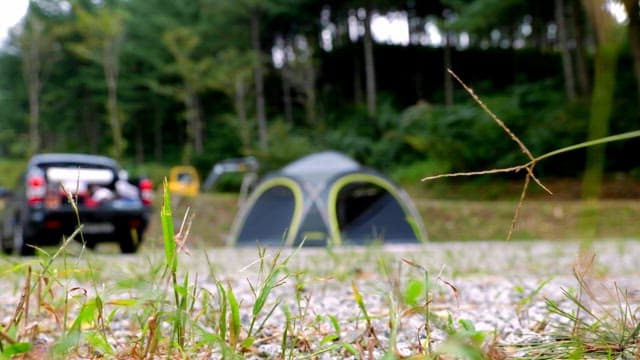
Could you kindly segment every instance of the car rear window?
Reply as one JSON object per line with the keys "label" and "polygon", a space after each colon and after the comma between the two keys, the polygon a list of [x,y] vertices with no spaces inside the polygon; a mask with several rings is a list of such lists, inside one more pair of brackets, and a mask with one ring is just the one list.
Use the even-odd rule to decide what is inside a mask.
{"label": "car rear window", "polygon": [[80,182],[89,183],[97,185],[108,185],[114,181],[114,173],[111,169],[97,168],[60,167],[50,167],[46,169],[46,177],[51,182],[59,182],[63,183],[76,182]]}

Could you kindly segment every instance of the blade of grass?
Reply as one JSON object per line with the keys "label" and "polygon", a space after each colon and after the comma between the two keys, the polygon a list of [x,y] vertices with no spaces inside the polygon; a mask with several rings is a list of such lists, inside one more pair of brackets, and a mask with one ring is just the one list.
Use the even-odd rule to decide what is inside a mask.
{"label": "blade of grass", "polygon": [[167,269],[174,273],[177,271],[178,262],[177,257],[176,245],[174,237],[174,229],[170,199],[170,194],[168,190],[168,183],[166,178],[164,178],[163,187],[163,202],[160,215],[161,216],[162,234],[165,253],[165,260],[167,265]]}

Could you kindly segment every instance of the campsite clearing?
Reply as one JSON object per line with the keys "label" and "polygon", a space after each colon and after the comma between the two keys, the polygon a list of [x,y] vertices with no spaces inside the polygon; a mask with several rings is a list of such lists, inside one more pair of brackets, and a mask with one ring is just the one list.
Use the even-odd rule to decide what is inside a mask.
{"label": "campsite clearing", "polygon": [[[635,199],[604,200],[591,205],[579,200],[543,200],[535,199],[525,201],[513,236],[513,240],[526,239],[545,239],[559,241],[589,237],[602,238],[640,237],[640,201]],[[430,242],[442,241],[505,240],[514,212],[516,202],[503,200],[499,201],[440,200],[414,196],[414,203],[424,220]],[[189,241],[194,246],[222,246],[228,233],[237,210],[237,196],[233,194],[207,193],[192,199],[183,199],[182,203],[176,205],[173,216],[177,223],[181,220],[186,208],[190,207],[194,215],[192,229]],[[149,229],[148,243],[144,247],[161,247],[160,235],[159,216],[154,216]]]}

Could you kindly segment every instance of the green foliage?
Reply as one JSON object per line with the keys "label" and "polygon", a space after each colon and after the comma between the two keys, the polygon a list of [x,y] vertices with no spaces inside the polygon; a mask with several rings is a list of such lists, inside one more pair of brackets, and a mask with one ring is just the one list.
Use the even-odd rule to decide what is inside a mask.
{"label": "green foliage", "polygon": [[8,360],[13,358],[16,356],[27,353],[32,348],[32,344],[23,342],[4,345],[1,353],[0,351],[0,359],[4,360]]}
{"label": "green foliage", "polygon": [[18,181],[21,174],[24,170],[26,166],[26,161],[10,160],[5,160],[7,159],[0,161],[0,173],[4,175],[0,179],[0,187],[13,188]]}
{"label": "green foliage", "polygon": [[[519,151],[457,87],[454,96],[458,103],[451,108],[442,107],[442,49],[419,46],[400,47],[377,43],[375,49],[379,93],[376,118],[369,118],[357,94],[362,84],[359,43],[350,41],[347,34],[334,34],[332,51],[321,50],[318,34],[336,24],[345,23],[352,9],[366,5],[366,1],[332,2],[281,0],[226,0],[178,1],[145,0],[75,1],[67,12],[58,1],[35,1],[30,11],[42,18],[57,36],[53,45],[56,55],[47,57],[48,70],[41,88],[40,119],[43,151],[108,153],[119,140],[126,159],[178,163],[193,130],[184,125],[185,107],[189,108],[189,115],[200,113],[203,124],[203,151],[189,160],[204,174],[217,159],[257,154],[267,170],[275,168],[298,156],[326,147],[343,151],[365,164],[388,171],[425,161],[438,163],[452,171],[508,165],[523,158]],[[545,39],[538,26],[532,26],[533,35],[523,36],[518,29],[531,16],[531,25],[549,23],[553,6],[516,0],[449,0],[430,4],[413,1],[409,14],[417,21],[434,21],[442,26],[443,9],[453,10],[456,16],[450,28],[469,33],[470,48],[453,50],[452,63],[496,112],[536,154],[584,140],[590,110],[584,99],[566,105],[560,80],[559,56],[535,44]],[[18,38],[14,37],[0,57],[0,156],[19,158],[28,153],[27,128],[28,100]],[[303,39],[316,75],[317,108],[315,125],[300,121],[305,110],[300,89],[291,89],[294,122],[284,125],[278,119],[284,117],[281,70],[275,67],[267,52],[293,45],[290,55],[300,50],[297,40]],[[257,151],[254,69],[257,56],[251,40],[251,21],[257,21],[265,71],[265,100],[272,140],[268,151]],[[634,80],[619,70],[611,128],[619,133],[637,128],[637,101],[627,95],[636,92]],[[585,155],[581,152],[542,164],[537,170],[544,174],[573,175],[580,173]],[[638,167],[637,162],[623,155],[637,147],[637,144],[613,146],[606,170],[626,170]],[[104,106],[116,98],[105,80],[105,55],[118,60],[117,105]],[[479,49],[492,30],[500,30],[500,40],[525,40],[525,49],[495,49],[499,41],[489,41],[490,49]],[[404,3],[385,1],[375,3],[378,12],[408,10]],[[194,89],[201,106],[184,106],[185,81]],[[633,60],[625,47],[620,68],[631,68]],[[108,130],[117,126],[116,117],[123,124],[121,136]],[[111,124],[103,121],[110,114]]]}
{"label": "green foliage", "polygon": [[204,177],[210,172],[215,163],[222,160],[230,158],[240,157],[245,155],[240,150],[239,145],[240,141],[238,136],[238,132],[233,123],[235,119],[231,114],[223,114],[208,123],[211,125],[206,134],[208,139],[217,139],[214,141],[206,141],[204,145],[204,150],[202,154],[193,156],[192,163]]}
{"label": "green foliage", "polygon": [[481,331],[476,330],[474,324],[468,320],[462,319],[458,320],[458,326],[454,325],[451,315],[449,315],[447,332],[449,333],[449,337],[439,346],[437,347],[436,352],[442,356],[452,356],[458,358],[472,360],[483,360],[485,357],[482,347],[483,342],[485,338],[485,333]]}
{"label": "green foliage", "polygon": [[[414,131],[409,131],[407,142],[415,148],[422,151],[426,157],[437,161],[450,163],[452,171],[468,170],[492,167],[497,159],[503,158],[512,148],[518,151],[516,146],[512,146],[509,139],[503,135],[502,130],[476,105],[472,103],[467,103],[447,108],[442,106],[430,107],[422,106],[420,119],[415,114],[407,119],[412,121],[406,126]],[[484,99],[497,114],[513,112],[515,105],[510,97]],[[510,123],[506,126],[514,126]]]}
{"label": "green foliage", "polygon": [[426,160],[415,162],[405,166],[400,166],[395,168],[391,175],[394,180],[402,184],[416,184],[421,179],[428,175],[449,173],[451,169],[449,164],[440,162],[440,160],[429,159]]}
{"label": "green foliage", "polygon": [[264,170],[266,171],[278,168],[300,157],[311,153],[316,150],[309,137],[295,130],[292,125],[281,120],[274,120],[269,127],[269,138],[271,143],[266,153],[258,153],[258,157],[261,164],[264,164]]}
{"label": "green foliage", "polygon": [[[405,143],[429,161],[419,163],[426,168],[440,166],[451,171],[474,170],[510,166],[526,160],[518,147],[477,104],[467,101],[448,107],[423,103],[408,108],[401,114]],[[529,148],[533,154],[543,154],[565,144],[579,142],[584,134],[584,122],[581,116],[583,107],[579,105],[564,105],[561,94],[553,83],[543,82],[515,86],[506,93],[484,97],[483,100]],[[557,164],[553,163],[546,168],[553,168]],[[537,126],[530,126],[533,122]]]}

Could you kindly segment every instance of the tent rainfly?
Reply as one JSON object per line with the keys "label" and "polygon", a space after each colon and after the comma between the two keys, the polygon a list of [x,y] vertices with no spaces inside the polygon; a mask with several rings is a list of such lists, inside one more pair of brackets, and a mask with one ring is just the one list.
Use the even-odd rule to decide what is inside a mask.
{"label": "tent rainfly", "polygon": [[306,156],[265,177],[248,198],[235,220],[227,240],[229,245],[275,245],[296,246],[304,240],[305,246],[348,245],[368,244],[372,242],[391,243],[424,242],[427,238],[421,218],[406,192],[378,171],[364,167],[345,155],[334,151],[327,151]]}

